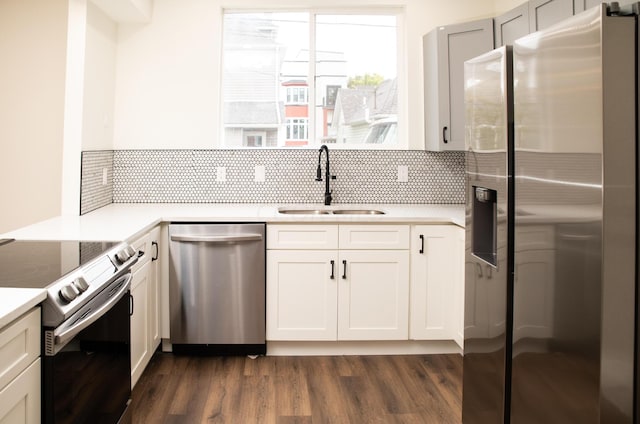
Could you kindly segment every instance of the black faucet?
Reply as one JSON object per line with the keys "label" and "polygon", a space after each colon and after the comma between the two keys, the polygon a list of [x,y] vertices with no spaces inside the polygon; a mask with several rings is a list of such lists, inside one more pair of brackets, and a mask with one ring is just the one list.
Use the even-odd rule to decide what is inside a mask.
{"label": "black faucet", "polygon": [[326,153],[325,179],[325,184],[324,205],[330,205],[332,200],[330,186],[330,179],[336,179],[336,176],[330,174],[329,150],[326,145],[322,145],[319,150],[319,153],[317,169],[316,181],[322,181],[321,162],[322,152],[325,151]]}

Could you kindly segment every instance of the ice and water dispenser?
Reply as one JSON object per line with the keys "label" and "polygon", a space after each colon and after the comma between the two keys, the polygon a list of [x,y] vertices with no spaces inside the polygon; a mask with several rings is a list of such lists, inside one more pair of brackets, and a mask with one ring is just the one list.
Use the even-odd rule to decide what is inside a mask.
{"label": "ice and water dispenser", "polygon": [[483,187],[473,186],[472,226],[472,254],[494,266],[497,266],[497,194],[496,190]]}

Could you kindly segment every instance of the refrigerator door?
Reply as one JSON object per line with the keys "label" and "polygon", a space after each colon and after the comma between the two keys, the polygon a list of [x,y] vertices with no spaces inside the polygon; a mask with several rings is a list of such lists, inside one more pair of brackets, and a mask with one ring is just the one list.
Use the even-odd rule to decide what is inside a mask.
{"label": "refrigerator door", "polygon": [[510,307],[507,302],[510,277],[512,272],[509,250],[511,190],[508,166],[512,152],[513,109],[511,89],[512,56],[510,47],[502,47],[465,63],[465,97],[467,162],[466,179],[467,187],[465,277],[465,315],[463,377],[463,420],[465,424],[502,422],[508,394],[504,387],[507,379],[510,339],[509,322],[507,318]]}
{"label": "refrigerator door", "polygon": [[515,167],[515,273],[513,299],[513,330],[511,400],[511,423],[631,423],[633,413],[633,388],[635,261],[635,59],[635,17],[608,17],[603,5],[575,16],[558,25],[517,40],[514,45]]}

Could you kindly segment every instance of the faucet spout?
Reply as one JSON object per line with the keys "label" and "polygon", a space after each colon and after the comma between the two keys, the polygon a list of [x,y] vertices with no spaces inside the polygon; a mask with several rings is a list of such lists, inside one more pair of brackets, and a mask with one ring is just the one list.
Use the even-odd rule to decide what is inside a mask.
{"label": "faucet spout", "polygon": [[330,171],[329,150],[326,145],[322,145],[319,150],[318,162],[316,174],[316,181],[322,181],[321,162],[322,154],[324,150],[326,155],[325,174],[325,182],[324,205],[330,205],[332,200],[332,192],[330,189],[330,179],[335,179],[335,176],[331,176]]}

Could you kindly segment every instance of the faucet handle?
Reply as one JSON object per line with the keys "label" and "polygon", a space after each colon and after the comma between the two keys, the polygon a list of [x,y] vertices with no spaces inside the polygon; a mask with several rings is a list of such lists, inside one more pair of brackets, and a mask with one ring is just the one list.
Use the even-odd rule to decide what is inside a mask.
{"label": "faucet handle", "polygon": [[338,179],[337,178],[336,175],[331,175],[331,179],[334,180]]}

